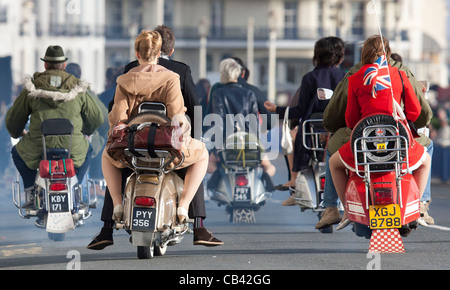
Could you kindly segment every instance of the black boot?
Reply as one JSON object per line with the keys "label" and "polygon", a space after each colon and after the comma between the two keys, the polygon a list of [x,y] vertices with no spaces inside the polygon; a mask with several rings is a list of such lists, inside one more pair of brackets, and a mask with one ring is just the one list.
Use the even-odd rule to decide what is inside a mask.
{"label": "black boot", "polygon": [[113,239],[113,229],[109,227],[102,227],[101,231],[100,232],[91,242],[87,247],[87,249],[96,250],[101,250],[108,246],[112,245],[114,244]]}

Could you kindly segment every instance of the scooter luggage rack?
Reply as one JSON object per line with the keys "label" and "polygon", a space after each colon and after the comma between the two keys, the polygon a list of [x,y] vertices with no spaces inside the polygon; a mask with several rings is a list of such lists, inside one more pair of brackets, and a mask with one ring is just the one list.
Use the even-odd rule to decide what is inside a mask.
{"label": "scooter luggage rack", "polygon": [[[165,150],[154,150],[157,157],[155,158],[150,157],[147,149],[133,149],[142,156],[138,156],[134,155],[127,147],[124,151],[125,155],[131,157],[131,164],[134,169],[140,170],[155,171],[167,173],[178,168],[184,161],[184,155],[185,154],[181,153],[182,157],[179,163],[175,165],[172,169],[165,169],[174,161],[175,157],[169,151]],[[139,166],[138,161],[148,164],[146,166],[140,165]],[[159,166],[154,166],[151,164],[155,164],[159,162]],[[170,160],[166,161],[167,157]]]}
{"label": "scooter luggage rack", "polygon": [[[399,192],[400,201],[402,201],[401,182],[402,176],[406,175],[409,171],[409,162],[408,147],[402,147],[401,144],[408,144],[408,140],[403,136],[399,135],[395,136],[367,136],[369,129],[378,128],[388,128],[388,127],[396,129],[393,125],[377,125],[375,126],[367,126],[363,131],[363,136],[356,139],[353,145],[354,147],[355,171],[357,175],[365,181],[366,199],[366,209],[369,209],[369,197],[368,199],[369,191],[369,186],[371,181],[370,176],[371,173],[378,173],[395,171],[397,183],[399,188],[398,192]],[[368,160],[367,154],[373,152],[396,152],[394,161],[387,161],[377,162]],[[381,141],[386,143],[390,141],[395,143],[395,148],[377,149],[367,149],[367,143],[381,143]],[[371,169],[370,166],[374,164],[390,164],[394,165],[394,169]],[[358,158],[359,154],[362,154],[363,162],[358,162]],[[364,166],[364,172],[360,171],[359,166]],[[406,166],[406,170],[402,169],[404,163]],[[358,143],[362,144],[359,150],[358,148]],[[404,157],[402,158],[401,152],[404,152]],[[402,207],[402,202],[400,202],[400,207]]]}
{"label": "scooter luggage rack", "polygon": [[[320,127],[324,128],[324,131],[315,131],[315,126],[310,125],[318,123],[322,124],[323,120],[324,119],[309,119],[304,121],[302,125],[303,141],[303,145],[306,149],[314,151],[325,151],[325,148],[321,147],[320,144],[320,136],[327,133],[327,132],[323,126]],[[307,137],[310,136],[311,138],[312,144],[313,145],[309,146],[306,144],[306,137]],[[310,132],[307,132],[307,128],[306,125],[309,124],[310,130]]]}
{"label": "scooter luggage rack", "polygon": [[[235,169],[233,170],[238,171],[243,168],[247,170],[256,166],[260,164],[261,160],[261,153],[259,148],[259,144],[256,142],[248,142],[242,143],[232,142],[226,144],[225,149],[221,150],[218,150],[218,152],[221,152],[226,171],[230,169]],[[236,151],[233,153],[239,152],[235,160],[229,159],[228,156],[230,150]],[[257,158],[253,158],[247,159],[248,156],[253,157]],[[245,149],[247,148],[256,148],[254,149]],[[227,149],[227,147],[230,148],[232,149]]]}

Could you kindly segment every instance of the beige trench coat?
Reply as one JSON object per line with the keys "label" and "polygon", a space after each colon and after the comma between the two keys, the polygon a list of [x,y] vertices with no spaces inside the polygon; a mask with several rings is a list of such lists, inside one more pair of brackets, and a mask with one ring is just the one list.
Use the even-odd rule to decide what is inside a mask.
{"label": "beige trench coat", "polygon": [[[187,119],[185,114],[186,110],[180,87],[179,75],[159,65],[151,65],[139,65],[117,79],[117,86],[114,99],[114,104],[109,115],[109,120],[110,130],[108,134],[118,121],[126,121],[136,115],[139,104],[145,101],[160,102],[165,103],[167,110],[167,117],[171,120],[180,124],[183,135],[182,151],[185,156],[185,160],[180,168],[186,167],[197,162],[206,148],[203,142],[191,137],[191,126]],[[106,147],[103,153],[117,168],[125,168],[122,163],[111,158],[106,152]]]}

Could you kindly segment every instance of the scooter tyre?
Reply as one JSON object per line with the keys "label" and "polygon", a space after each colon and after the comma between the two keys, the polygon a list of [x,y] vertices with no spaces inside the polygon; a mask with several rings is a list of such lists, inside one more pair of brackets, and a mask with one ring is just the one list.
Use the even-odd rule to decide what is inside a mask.
{"label": "scooter tyre", "polygon": [[364,238],[369,239],[371,238],[372,230],[366,225],[360,224],[355,222],[354,224],[353,222],[353,230],[358,237],[366,237]]}
{"label": "scooter tyre", "polygon": [[56,242],[63,241],[65,238],[65,233],[52,233],[48,232],[48,237],[49,239],[54,241]]}
{"label": "scooter tyre", "polygon": [[149,259],[153,258],[154,254],[154,247],[153,245],[149,247],[147,246],[137,246],[137,255],[138,259]]}

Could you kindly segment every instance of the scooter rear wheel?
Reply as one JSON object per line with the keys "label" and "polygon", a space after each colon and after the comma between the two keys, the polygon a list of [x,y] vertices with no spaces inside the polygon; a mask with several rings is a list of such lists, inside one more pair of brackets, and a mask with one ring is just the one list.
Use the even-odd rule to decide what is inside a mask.
{"label": "scooter rear wheel", "polygon": [[153,245],[149,247],[145,246],[137,246],[137,255],[138,259],[149,259],[153,258],[154,254],[154,247]]}

